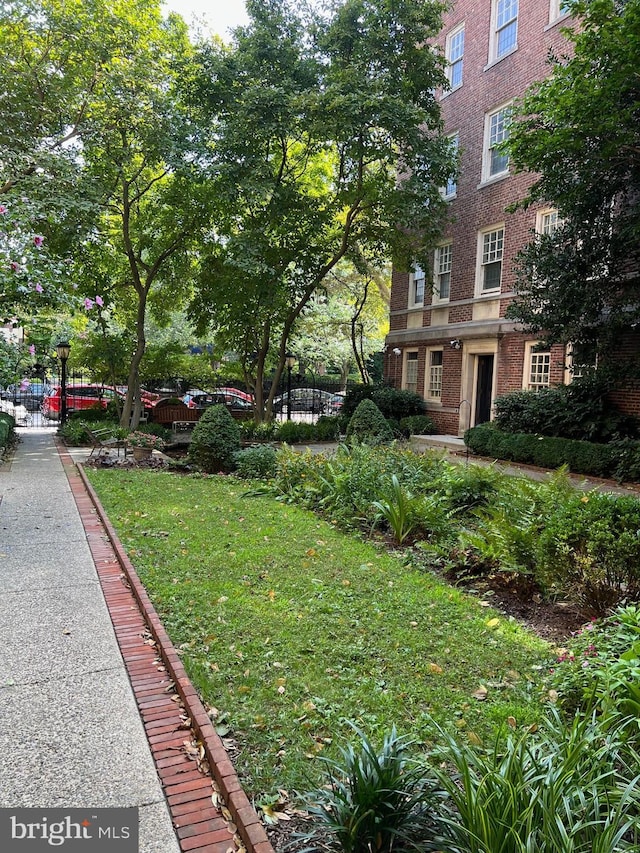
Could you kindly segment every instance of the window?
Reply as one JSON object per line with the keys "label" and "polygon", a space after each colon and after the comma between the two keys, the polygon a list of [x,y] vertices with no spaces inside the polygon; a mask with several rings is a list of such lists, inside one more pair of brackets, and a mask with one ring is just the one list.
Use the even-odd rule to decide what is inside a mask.
{"label": "window", "polygon": [[449,81],[451,90],[455,89],[462,85],[463,69],[464,41],[464,24],[455,29],[447,36],[445,49],[446,57],[448,63],[447,70],[447,77]]}
{"label": "window", "polygon": [[526,385],[527,390],[538,390],[549,387],[550,383],[550,351],[541,352],[535,351],[535,344],[530,347],[528,363],[528,379]]}
{"label": "window", "polygon": [[547,236],[552,236],[559,226],[558,211],[553,209],[538,212],[536,224],[536,233]]}
{"label": "window", "polygon": [[435,250],[434,261],[434,302],[441,301],[448,301],[450,296],[450,289],[452,262],[452,244],[449,243],[439,247]]}
{"label": "window", "polygon": [[569,13],[569,3],[565,0],[550,0],[550,12],[549,21],[552,23]]}
{"label": "window", "polygon": [[[457,176],[453,175],[449,179],[442,191],[443,197],[447,199],[455,197],[457,193]],[[457,160],[457,157],[459,145],[459,134],[455,133],[449,137],[450,151],[454,160]]]}
{"label": "window", "polygon": [[425,282],[425,272],[418,266],[416,266],[413,273],[410,276],[410,307],[422,306],[424,304]]}
{"label": "window", "polygon": [[417,393],[418,370],[418,351],[410,351],[406,353],[405,376],[405,389],[414,393]]}
{"label": "window", "polygon": [[486,115],[485,120],[485,141],[483,157],[483,167],[482,180],[484,181],[508,173],[509,159],[508,154],[500,150],[500,145],[509,138],[510,106],[506,105]]}
{"label": "window", "polygon": [[500,290],[501,280],[504,240],[504,227],[499,227],[481,233],[479,249],[480,262],[479,277],[479,291],[482,293]]}
{"label": "window", "polygon": [[495,61],[516,49],[517,41],[518,0],[494,0],[493,13],[493,22],[491,60]]}
{"label": "window", "polygon": [[441,399],[442,391],[443,359],[443,350],[429,350],[428,355],[427,398],[438,401]]}

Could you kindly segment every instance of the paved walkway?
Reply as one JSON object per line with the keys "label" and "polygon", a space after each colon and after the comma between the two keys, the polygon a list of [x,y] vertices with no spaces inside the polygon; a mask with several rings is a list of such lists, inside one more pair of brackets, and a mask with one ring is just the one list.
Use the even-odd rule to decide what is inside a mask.
{"label": "paved walkway", "polygon": [[140,853],[225,853],[245,848],[252,853],[273,853],[258,818],[241,789],[230,762],[122,548],[106,520],[100,518],[68,451],[56,447],[54,429],[20,429],[21,441],[13,457],[0,468],[0,807],[75,808],[138,807],[140,820]]}

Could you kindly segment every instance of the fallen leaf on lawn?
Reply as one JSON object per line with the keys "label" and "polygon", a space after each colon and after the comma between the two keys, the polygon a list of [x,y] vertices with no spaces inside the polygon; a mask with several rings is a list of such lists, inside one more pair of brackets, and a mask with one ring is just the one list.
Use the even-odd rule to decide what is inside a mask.
{"label": "fallen leaf on lawn", "polygon": [[437,664],[433,662],[429,663],[429,671],[435,674],[441,674],[443,673],[443,669]]}
{"label": "fallen leaf on lawn", "polygon": [[221,596],[217,599],[216,603],[219,604],[224,603],[229,600],[227,596]]}
{"label": "fallen leaf on lawn", "polygon": [[467,737],[470,743],[477,746],[481,746],[482,742],[478,735],[472,731],[467,732]]}
{"label": "fallen leaf on lawn", "polygon": [[274,590],[272,589],[271,589],[268,594],[269,599],[272,601],[275,599],[276,594]]}
{"label": "fallen leaf on lawn", "polygon": [[548,696],[550,702],[555,703],[558,701],[559,695],[557,691],[553,689],[552,689],[548,691]]}
{"label": "fallen leaf on lawn", "polygon": [[507,719],[507,723],[511,728],[515,729],[517,726],[517,722],[515,718],[516,717],[510,716]]}
{"label": "fallen leaf on lawn", "polygon": [[494,628],[498,626],[500,622],[499,618],[496,617],[491,619],[486,622],[486,626],[489,628]]}
{"label": "fallen leaf on lawn", "polygon": [[480,687],[471,695],[479,701],[486,700],[488,691],[484,685],[480,685]]}

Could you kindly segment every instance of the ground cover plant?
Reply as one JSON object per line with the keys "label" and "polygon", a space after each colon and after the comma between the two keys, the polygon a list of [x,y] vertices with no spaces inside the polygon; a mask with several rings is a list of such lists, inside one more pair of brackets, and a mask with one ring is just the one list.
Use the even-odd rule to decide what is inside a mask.
{"label": "ground cover plant", "polygon": [[179,476],[166,472],[97,469],[87,471],[193,680],[206,701],[217,709],[216,721],[235,737],[238,751],[233,760],[247,790],[257,797],[280,789],[307,790],[322,777],[319,757],[337,755],[337,742],[352,735],[349,720],[378,740],[395,724],[401,733],[422,744],[431,718],[475,741],[491,737],[495,729],[514,719],[519,727],[532,723],[539,713],[539,694],[535,680],[550,646],[509,620],[385,550],[339,530],[336,524],[284,500],[247,493],[247,482],[220,476]]}

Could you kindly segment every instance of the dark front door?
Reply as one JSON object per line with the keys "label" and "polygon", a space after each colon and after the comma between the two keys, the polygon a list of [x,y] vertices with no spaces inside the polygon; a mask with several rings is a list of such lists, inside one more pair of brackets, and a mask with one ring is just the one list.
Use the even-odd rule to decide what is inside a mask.
{"label": "dark front door", "polygon": [[477,355],[477,374],[476,397],[474,426],[480,424],[490,421],[492,396],[492,387],[494,360],[494,354],[489,355]]}

